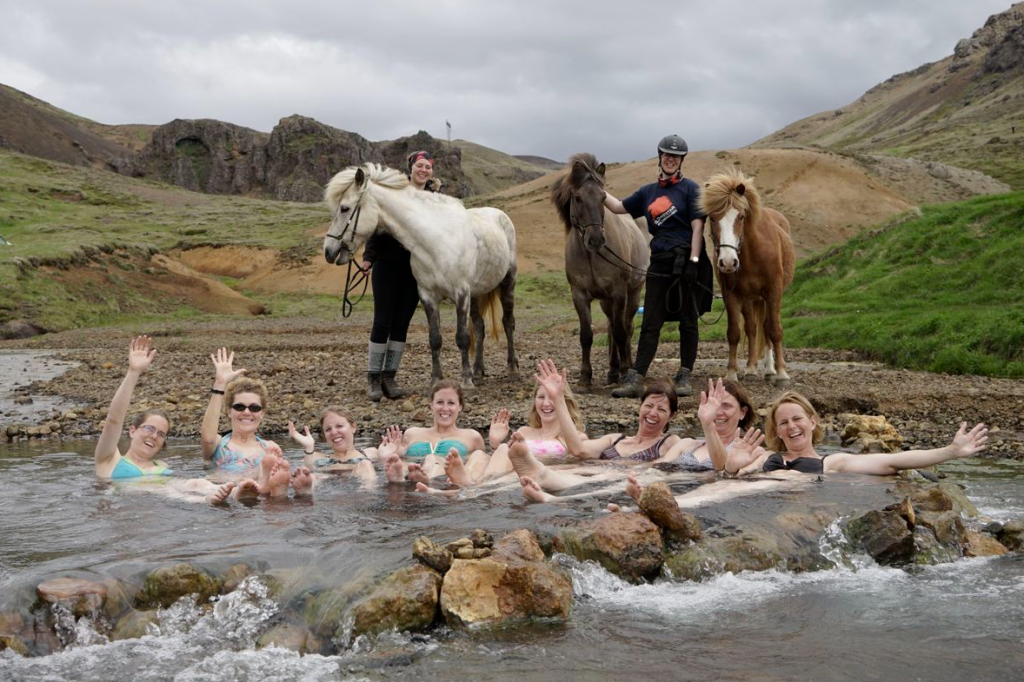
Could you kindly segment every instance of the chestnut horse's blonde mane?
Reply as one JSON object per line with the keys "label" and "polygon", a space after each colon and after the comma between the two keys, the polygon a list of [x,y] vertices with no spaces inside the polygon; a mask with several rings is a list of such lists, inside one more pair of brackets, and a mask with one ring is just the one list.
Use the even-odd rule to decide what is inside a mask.
{"label": "chestnut horse's blonde mane", "polygon": [[368,163],[361,166],[351,166],[338,173],[330,180],[325,189],[324,198],[332,211],[336,210],[341,198],[354,182],[357,170],[362,169],[369,180],[388,188],[395,189],[401,189],[410,185],[409,179],[402,171],[372,163]]}
{"label": "chestnut horse's blonde mane", "polygon": [[719,217],[726,213],[731,207],[748,216],[748,223],[752,225],[760,224],[762,207],[760,197],[754,185],[754,179],[744,175],[741,171],[733,170],[729,172],[717,174],[710,178],[701,192],[701,207],[708,216]]}

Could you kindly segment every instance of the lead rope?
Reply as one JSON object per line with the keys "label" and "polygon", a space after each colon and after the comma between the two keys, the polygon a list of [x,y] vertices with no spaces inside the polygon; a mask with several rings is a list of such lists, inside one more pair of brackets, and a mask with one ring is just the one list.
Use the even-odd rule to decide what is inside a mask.
{"label": "lead rope", "polygon": [[[354,260],[349,260],[341,311],[343,318],[347,318],[351,315],[354,308],[365,296],[369,282],[369,272],[364,270],[358,266],[355,266],[356,274],[353,273]],[[355,301],[351,300],[350,294],[358,288],[362,284],[362,290],[358,297]]]}

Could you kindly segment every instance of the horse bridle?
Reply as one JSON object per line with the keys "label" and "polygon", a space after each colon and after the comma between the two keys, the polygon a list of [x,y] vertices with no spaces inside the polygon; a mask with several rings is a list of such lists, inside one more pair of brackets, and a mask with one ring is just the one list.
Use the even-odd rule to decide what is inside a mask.
{"label": "horse bridle", "polygon": [[[362,188],[356,200],[355,207],[342,229],[340,235],[336,236],[329,233],[325,237],[337,240],[350,254],[342,303],[342,316],[346,318],[350,316],[354,308],[365,296],[369,282],[369,270],[364,270],[358,266],[354,266],[354,255],[355,227],[358,222],[364,197],[369,187],[369,181],[366,185]],[[352,228],[352,245],[346,244],[345,237],[350,227]],[[362,284],[362,290],[357,299],[353,301],[350,295]],[[342,203],[338,207],[335,212],[335,220],[341,213]],[[353,266],[357,271],[353,274]]]}
{"label": "horse bridle", "polygon": [[[352,245],[354,245],[355,230],[361,212],[363,200],[369,187],[369,182],[367,181],[366,185],[361,189],[355,203],[355,206],[344,225],[339,235],[336,236],[328,232],[326,238],[334,239],[340,242],[341,246],[352,254],[353,250],[345,240],[346,235],[350,228],[352,229]],[[343,205],[340,202],[335,212],[335,221],[340,214]]]}
{"label": "horse bridle", "polygon": [[[743,240],[742,235],[737,241],[737,245],[725,244],[721,244],[719,240],[716,236],[712,225],[711,235],[713,244],[716,250],[716,254],[720,252],[723,249],[728,248],[735,251],[737,260],[739,260],[741,248],[742,248]],[[709,217],[709,219],[715,222],[714,218]]]}

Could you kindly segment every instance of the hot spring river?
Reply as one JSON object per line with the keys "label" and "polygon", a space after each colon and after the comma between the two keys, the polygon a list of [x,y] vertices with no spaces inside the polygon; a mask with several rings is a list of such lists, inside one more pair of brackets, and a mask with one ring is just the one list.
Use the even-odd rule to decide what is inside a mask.
{"label": "hot spring river", "polygon": [[[726,575],[705,583],[628,585],[595,566],[571,563],[575,595],[570,623],[470,633],[444,630],[414,637],[395,635],[357,642],[338,656],[298,655],[279,648],[255,649],[254,640],[279,616],[273,601],[229,595],[209,614],[180,604],[161,613],[158,635],[110,643],[80,622],[74,647],[45,657],[22,658],[9,651],[0,652],[0,680],[180,680],[371,680],[396,679],[528,681],[537,680],[1018,680],[1024,667],[1024,555],[1012,554],[992,559],[967,559],[910,573],[861,561],[857,567],[802,574],[779,572]],[[389,488],[362,491],[351,480],[332,480],[319,487],[315,500],[217,508],[170,499],[134,486],[96,483],[91,462],[92,442],[0,444],[0,612],[28,603],[39,581],[64,576],[98,579],[113,576],[134,584],[157,565],[187,561],[218,572],[244,561],[287,575],[285,600],[303,600],[305,592],[373,577],[410,563],[410,543],[423,533],[447,542],[481,526],[497,536],[523,526],[542,530],[599,513],[602,502],[577,502],[570,505],[526,505],[514,488],[455,502]],[[961,482],[983,514],[1002,521],[1024,516],[1019,464],[969,461],[944,469]],[[756,519],[765,506],[799,505],[803,495],[831,495],[828,480],[811,491],[780,492],[734,502],[731,520]],[[179,442],[169,444],[166,458],[181,476],[203,476],[197,445]],[[706,527],[721,521],[714,506],[696,511]],[[886,486],[886,482],[856,480],[848,488]]]}

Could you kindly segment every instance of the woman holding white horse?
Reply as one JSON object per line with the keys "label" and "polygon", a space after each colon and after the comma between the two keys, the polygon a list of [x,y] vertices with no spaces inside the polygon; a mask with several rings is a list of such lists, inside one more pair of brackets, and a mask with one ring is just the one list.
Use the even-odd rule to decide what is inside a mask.
{"label": "woman holding white horse", "polygon": [[666,321],[678,320],[680,339],[680,367],[674,378],[676,395],[691,396],[690,376],[697,356],[699,314],[710,310],[712,297],[712,267],[704,246],[703,234],[705,215],[699,204],[700,190],[695,182],[681,175],[681,165],[688,151],[687,143],[677,135],[668,135],[658,143],[659,173],[657,182],[646,185],[621,201],[606,193],[605,206],[614,213],[646,218],[648,230],[652,236],[650,265],[647,273],[643,322],[634,365],[627,373],[620,387],[612,392],[613,397],[638,397],[643,393],[645,376],[656,353],[661,329]]}
{"label": "woman holding white horse", "polygon": [[[378,230],[368,239],[363,253],[362,270],[370,273],[373,290],[374,311],[368,351],[368,383],[367,398],[376,403],[384,397],[394,400],[404,397],[407,393],[396,384],[396,376],[405,346],[409,324],[419,302],[417,283],[410,266],[410,252],[388,233]],[[418,190],[437,191],[432,184],[434,159],[428,151],[416,151],[408,156],[408,174],[412,185]]]}

